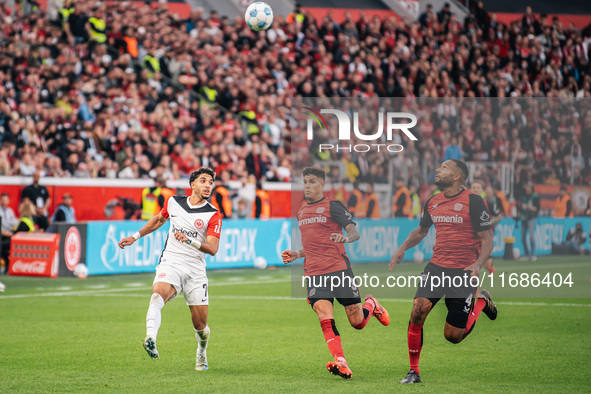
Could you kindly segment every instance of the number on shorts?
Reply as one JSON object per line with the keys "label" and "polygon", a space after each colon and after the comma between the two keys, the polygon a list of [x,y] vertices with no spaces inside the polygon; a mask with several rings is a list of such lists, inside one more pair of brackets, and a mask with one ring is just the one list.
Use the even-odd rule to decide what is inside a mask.
{"label": "number on shorts", "polygon": [[203,287],[205,291],[204,298],[207,298],[207,284],[203,284]]}

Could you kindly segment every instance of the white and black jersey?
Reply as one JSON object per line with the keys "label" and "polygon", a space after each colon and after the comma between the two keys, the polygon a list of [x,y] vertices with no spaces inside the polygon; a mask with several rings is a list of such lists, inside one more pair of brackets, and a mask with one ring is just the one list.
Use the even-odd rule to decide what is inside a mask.
{"label": "white and black jersey", "polygon": [[221,215],[213,205],[206,201],[202,204],[194,206],[190,204],[189,197],[185,197],[173,196],[166,201],[161,211],[161,215],[170,220],[170,227],[168,237],[160,261],[161,264],[179,264],[187,266],[190,269],[204,272],[206,265],[204,253],[193,246],[176,240],[174,236],[174,232],[180,232],[186,235],[190,240],[194,241],[207,242],[207,236],[220,237],[222,222]]}

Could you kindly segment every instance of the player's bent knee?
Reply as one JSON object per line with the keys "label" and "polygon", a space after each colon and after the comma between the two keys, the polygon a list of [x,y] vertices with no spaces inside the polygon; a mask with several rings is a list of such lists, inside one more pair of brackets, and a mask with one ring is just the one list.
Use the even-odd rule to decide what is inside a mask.
{"label": "player's bent knee", "polygon": [[463,333],[462,335],[454,334],[456,333],[452,334],[445,333],[445,339],[454,344],[456,344],[460,343],[463,339]]}
{"label": "player's bent knee", "polygon": [[413,307],[411,313],[411,324],[424,324],[426,318],[430,311],[432,305],[430,301],[426,299],[418,298],[414,300]]}

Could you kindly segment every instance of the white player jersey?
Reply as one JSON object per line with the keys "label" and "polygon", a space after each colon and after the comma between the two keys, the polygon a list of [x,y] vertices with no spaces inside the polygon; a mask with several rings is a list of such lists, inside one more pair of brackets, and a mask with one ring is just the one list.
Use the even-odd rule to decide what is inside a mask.
{"label": "white player jersey", "polygon": [[222,222],[221,216],[217,209],[207,201],[200,205],[194,206],[190,205],[189,197],[172,196],[165,203],[160,215],[170,219],[170,227],[168,237],[162,254],[160,260],[161,263],[184,264],[190,268],[199,271],[205,271],[206,263],[204,253],[193,246],[179,241],[174,236],[174,232],[180,232],[186,235],[190,240],[194,241],[207,242],[207,236],[220,237]]}

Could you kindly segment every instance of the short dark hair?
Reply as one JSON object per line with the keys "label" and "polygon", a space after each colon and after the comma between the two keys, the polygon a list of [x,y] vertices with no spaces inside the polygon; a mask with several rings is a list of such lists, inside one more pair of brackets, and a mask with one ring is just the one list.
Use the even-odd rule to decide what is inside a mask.
{"label": "short dark hair", "polygon": [[9,194],[5,192],[3,192],[3,194],[2,192],[0,196],[9,196]]}
{"label": "short dark hair", "polygon": [[468,180],[469,172],[467,165],[463,161],[455,159],[451,159],[460,171],[461,174],[464,182],[465,182],[467,178]]}
{"label": "short dark hair", "polygon": [[202,167],[197,170],[192,172],[191,176],[190,177],[190,185],[192,184],[194,180],[198,178],[201,174],[206,174],[211,176],[214,181],[215,181],[216,177],[216,173],[215,172],[212,168],[206,167]]}
{"label": "short dark hair", "polygon": [[326,175],[324,170],[320,168],[316,167],[308,167],[304,169],[303,174],[304,177],[310,175],[312,175],[322,179],[324,181],[325,181]]}

